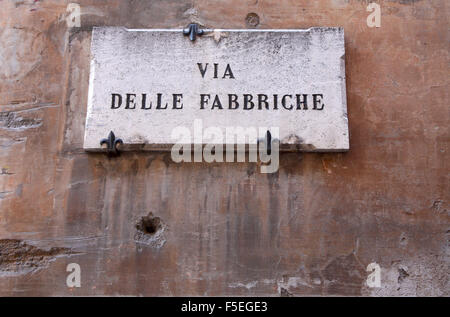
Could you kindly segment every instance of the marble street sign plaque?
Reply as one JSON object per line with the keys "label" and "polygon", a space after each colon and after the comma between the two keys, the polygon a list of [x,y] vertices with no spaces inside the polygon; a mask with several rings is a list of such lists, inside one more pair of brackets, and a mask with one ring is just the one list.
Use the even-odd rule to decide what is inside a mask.
{"label": "marble street sign plaque", "polygon": [[[206,30],[205,34],[194,41],[183,35],[182,30],[164,29],[149,29],[135,30],[113,27],[99,27],[93,29],[91,50],[91,67],[84,147],[87,151],[102,151],[100,140],[107,137],[110,131],[123,140],[122,149],[162,150],[179,141],[173,138],[172,131],[178,127],[185,127],[195,133],[194,123],[200,123],[203,130],[214,126],[225,135],[227,127],[262,128],[279,127],[280,150],[321,151],[345,151],[349,149],[349,139],[346,101],[344,32],[342,28],[312,28],[304,30]],[[245,140],[245,144],[255,144],[258,137],[250,135]],[[208,143],[193,137],[191,143]],[[219,143],[230,143],[225,139]]]}

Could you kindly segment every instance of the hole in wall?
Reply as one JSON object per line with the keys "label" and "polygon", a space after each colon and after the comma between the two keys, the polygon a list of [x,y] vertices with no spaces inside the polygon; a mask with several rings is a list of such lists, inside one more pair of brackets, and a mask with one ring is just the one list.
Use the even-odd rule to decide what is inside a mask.
{"label": "hole in wall", "polygon": [[[143,216],[136,222],[135,226],[136,230],[134,236],[134,240],[141,245],[146,245],[150,247],[159,249],[159,248],[163,247],[166,241],[165,234],[164,234],[167,229],[167,227],[163,222],[160,217],[154,216],[151,211],[147,216]],[[139,246],[138,250],[140,251],[143,249]]]}
{"label": "hole in wall", "polygon": [[145,234],[152,235],[156,234],[162,227],[161,223],[161,219],[159,217],[155,217],[151,211],[148,215],[141,218],[136,225],[136,229],[140,231]]}

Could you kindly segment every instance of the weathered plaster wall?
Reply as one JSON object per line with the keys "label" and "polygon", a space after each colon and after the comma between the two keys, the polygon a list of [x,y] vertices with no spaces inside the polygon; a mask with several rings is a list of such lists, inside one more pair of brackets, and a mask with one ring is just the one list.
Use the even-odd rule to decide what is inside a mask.
{"label": "weathered plaster wall", "polygon": [[[67,28],[67,1],[47,0],[0,1],[0,295],[321,295],[449,295],[449,105],[449,5],[447,0],[415,1],[381,1],[382,17],[380,28],[367,28],[367,1],[345,0],[157,1],[81,0],[81,28]],[[183,27],[193,20],[211,28],[247,28],[255,19],[246,19],[248,12],[259,15],[258,28],[307,28],[311,26],[343,26],[346,33],[347,91],[351,150],[344,154],[282,154],[280,171],[276,174],[260,174],[254,163],[174,164],[167,153],[126,153],[112,160],[100,154],[87,154],[82,149],[89,74],[90,32],[93,25],[110,25],[137,28]],[[382,288],[374,289],[365,286],[366,266],[373,261],[382,267]],[[69,289],[66,285],[66,265],[73,262],[81,265],[82,288]],[[151,212],[139,229],[153,225],[157,233],[145,234],[136,228],[136,223]]]}

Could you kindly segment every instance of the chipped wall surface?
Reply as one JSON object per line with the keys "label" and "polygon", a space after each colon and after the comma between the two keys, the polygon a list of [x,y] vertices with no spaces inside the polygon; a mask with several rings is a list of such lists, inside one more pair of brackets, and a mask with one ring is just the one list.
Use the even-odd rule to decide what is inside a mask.
{"label": "chipped wall surface", "polygon": [[[258,295],[279,296],[320,295],[426,295],[449,296],[449,150],[449,5],[447,0],[415,1],[375,1],[381,5],[381,28],[369,28],[366,23],[368,1],[344,0],[155,1],[79,0],[81,10],[80,27],[67,10],[69,1],[45,0],[0,0],[0,295]],[[280,171],[274,174],[261,174],[256,163],[173,163],[168,152],[129,152],[115,158],[83,151],[83,141],[88,89],[91,31],[93,26],[122,26],[130,28],[181,28],[190,22],[197,22],[209,28],[308,28],[312,26],[341,26],[345,29],[347,97],[351,150],[346,153],[282,153],[280,159]],[[366,266],[374,261],[381,266],[381,288],[371,288],[366,285]],[[66,266],[77,262],[81,268],[81,287],[68,288]]]}

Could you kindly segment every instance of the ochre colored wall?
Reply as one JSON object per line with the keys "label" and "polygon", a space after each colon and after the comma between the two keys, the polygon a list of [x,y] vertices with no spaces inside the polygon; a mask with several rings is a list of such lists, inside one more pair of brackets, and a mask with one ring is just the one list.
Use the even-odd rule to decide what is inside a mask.
{"label": "ochre colored wall", "polygon": [[[368,1],[343,0],[157,1],[81,0],[81,27],[68,28],[66,21],[68,1],[46,0],[0,1],[0,295],[330,295],[449,295],[449,89],[449,4],[447,0],[415,1],[378,1],[382,11],[380,28],[369,28],[366,23]],[[347,92],[351,150],[347,153],[286,153],[281,155],[279,173],[261,174],[256,163],[172,163],[169,153],[133,152],[109,159],[104,154],[86,154],[82,148],[88,88],[91,30],[93,26],[123,26],[131,28],[180,28],[193,21],[210,28],[247,28],[246,15],[255,12],[260,18],[259,28],[307,28],[313,26],[341,26],[345,28]],[[158,233],[151,235],[138,233],[136,223],[151,212],[162,221]],[[375,261],[381,266],[381,288],[366,287],[366,266]],[[81,267],[81,288],[67,288],[66,265],[77,262]]]}

